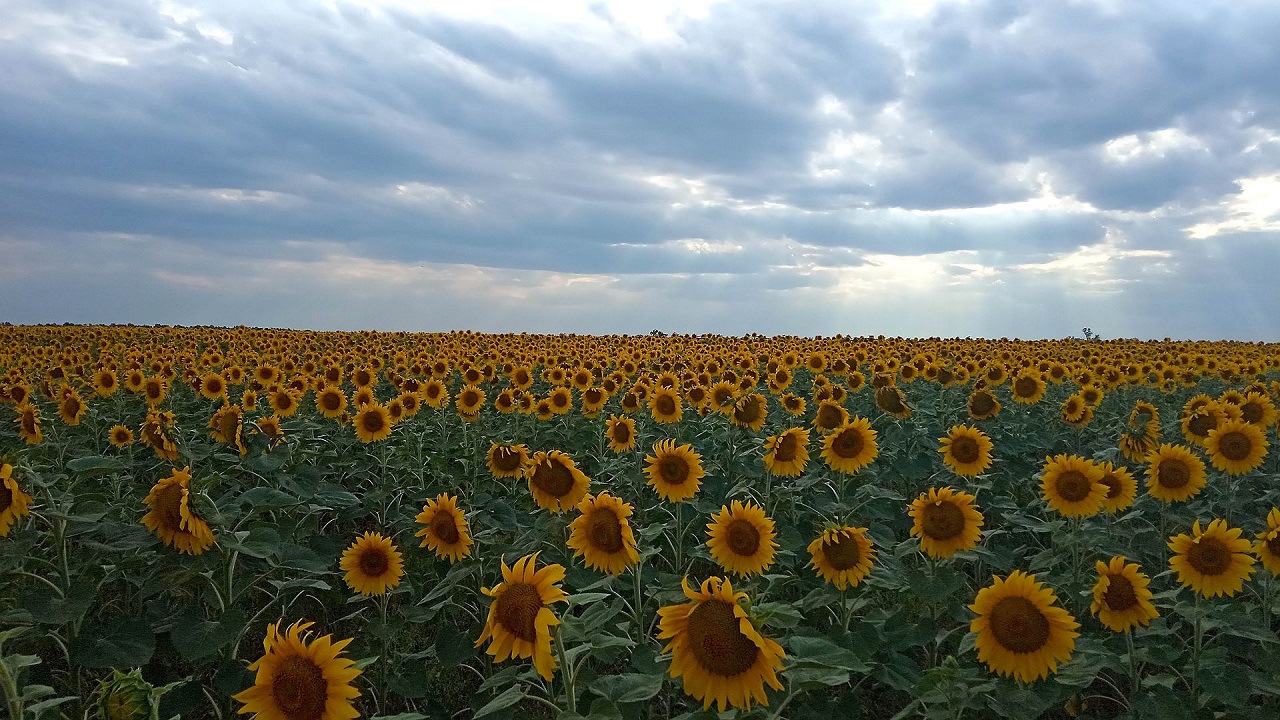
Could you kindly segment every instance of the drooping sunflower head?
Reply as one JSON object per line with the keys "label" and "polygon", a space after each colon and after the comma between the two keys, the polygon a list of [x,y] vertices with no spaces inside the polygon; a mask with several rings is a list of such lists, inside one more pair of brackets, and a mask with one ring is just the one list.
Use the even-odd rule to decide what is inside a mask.
{"label": "drooping sunflower head", "polygon": [[574,552],[575,557],[582,556],[588,568],[616,576],[640,561],[635,538],[628,519],[632,514],[632,506],[621,499],[603,491],[598,496],[586,495],[577,506],[579,515],[570,525],[570,536],[567,544]]}
{"label": "drooping sunflower head", "polygon": [[971,622],[970,630],[977,635],[975,643],[978,659],[999,675],[1011,676],[1022,682],[1033,682],[1057,671],[1059,665],[1069,660],[1079,633],[1079,624],[1068,611],[1057,605],[1056,594],[1033,576],[1018,570],[1003,578],[996,577],[992,584],[979,591],[970,609],[977,615]]}
{"label": "drooping sunflower head", "polygon": [[935,559],[950,558],[958,552],[975,548],[980,539],[984,518],[976,507],[976,497],[966,492],[954,490],[950,487],[932,488],[912,502],[908,508],[908,513],[914,522],[910,535],[919,538],[922,552]]}
{"label": "drooping sunflower head", "polygon": [[393,424],[390,415],[385,406],[375,401],[372,401],[360,407],[353,420],[353,426],[360,441],[364,443],[370,443],[385,440],[390,436]]}
{"label": "drooping sunflower head", "polygon": [[944,464],[951,468],[957,475],[964,477],[975,477],[991,466],[993,443],[985,433],[975,427],[967,425],[956,425],[950,429],[947,436],[939,439],[942,445],[938,452],[943,454]]}
{"label": "drooping sunflower head", "polygon": [[470,553],[473,542],[470,532],[469,524],[457,503],[457,497],[443,493],[428,501],[415,519],[422,527],[414,536],[422,538],[420,547],[427,547],[439,557],[447,559],[452,563],[467,557]]}
{"label": "drooping sunflower head", "polygon": [[1066,517],[1081,518],[1097,514],[1101,510],[1108,488],[1102,484],[1103,470],[1089,459],[1074,455],[1059,455],[1052,458],[1046,458],[1046,464],[1042,470],[1041,483],[1042,496],[1052,509]]}
{"label": "drooping sunflower head", "polygon": [[484,594],[493,598],[483,631],[476,643],[476,648],[489,641],[486,651],[496,663],[512,659],[532,659],[535,668],[543,679],[551,680],[557,663],[551,648],[551,632],[561,622],[549,606],[554,603],[567,602],[568,596],[558,585],[565,577],[565,568],[557,564],[536,568],[537,553],[523,557],[508,568],[504,558],[501,562],[503,581],[493,588],[481,588]]}
{"label": "drooping sunflower head", "polygon": [[1244,582],[1254,573],[1255,558],[1249,554],[1251,547],[1250,541],[1241,537],[1242,529],[1230,528],[1223,519],[1215,519],[1203,530],[1198,520],[1193,524],[1192,535],[1180,534],[1169,539],[1168,546],[1173,553],[1169,566],[1177,575],[1179,582],[1202,596],[1212,597],[1221,595],[1232,596],[1241,590]]}
{"label": "drooping sunflower head", "polygon": [[1200,493],[1206,485],[1206,470],[1204,461],[1188,447],[1174,444],[1161,444],[1146,457],[1147,466],[1146,471],[1147,478],[1146,487],[1150,495],[1166,503],[1183,502]]}
{"label": "drooping sunflower head", "polygon": [[256,673],[254,685],[233,697],[243,705],[239,713],[254,713],[257,718],[279,720],[351,720],[359,716],[351,701],[361,695],[353,683],[361,671],[355,667],[355,662],[341,655],[351,639],[333,642],[330,635],[309,639],[312,622],[296,622],[283,633],[278,632],[279,623],[270,625],[264,641],[265,654],[248,667]]}
{"label": "drooping sunflower head", "polygon": [[626,452],[634,448],[636,444],[635,422],[631,418],[614,414],[607,419],[605,430],[605,437],[608,441],[609,448],[616,453]]}
{"label": "drooping sunflower head", "polygon": [[883,412],[898,419],[905,419],[910,417],[912,412],[901,389],[893,385],[889,385],[877,389],[874,396],[877,407]]}
{"label": "drooping sunflower head", "polygon": [[759,574],[772,565],[777,548],[774,520],[766,516],[763,508],[757,505],[734,500],[730,506],[722,506],[722,510],[712,516],[712,521],[707,524],[708,534],[707,546],[713,560],[724,569],[739,575]]}
{"label": "drooping sunflower head", "polygon": [[1215,468],[1231,475],[1242,475],[1258,468],[1266,457],[1269,444],[1264,433],[1265,426],[1249,423],[1242,419],[1228,420],[1209,432],[1204,444],[1205,449],[1209,452],[1211,462]]}
{"label": "drooping sunflower head", "polygon": [[833,471],[844,473],[855,473],[868,465],[878,457],[878,447],[877,434],[866,418],[856,417],[843,423],[824,436],[822,458]]}
{"label": "drooping sunflower head", "polygon": [[562,513],[575,506],[586,495],[590,481],[576,465],[570,456],[558,449],[548,452],[540,451],[534,454],[525,465],[524,472],[531,493],[536,503],[541,507],[555,513]]}
{"label": "drooping sunflower head", "polygon": [[1136,563],[1127,563],[1124,556],[1114,556],[1107,562],[1097,561],[1096,566],[1099,577],[1094,587],[1090,610],[1104,626],[1116,632],[1128,632],[1139,626],[1146,626],[1159,615],[1152,602],[1153,595],[1148,588],[1150,580]]}
{"label": "drooping sunflower head", "polygon": [[29,507],[32,498],[19,487],[17,480],[13,475],[14,468],[9,464],[3,462],[0,466],[0,537],[7,537],[13,525],[17,519],[29,514]]}
{"label": "drooping sunflower head", "polygon": [[813,425],[819,432],[828,433],[842,427],[849,422],[849,413],[841,404],[831,400],[819,401],[813,421]]}
{"label": "drooping sunflower head", "polygon": [[344,551],[339,563],[340,570],[345,571],[344,580],[351,589],[365,596],[381,595],[398,586],[404,573],[402,556],[390,538],[377,532],[369,531],[361,535]]}
{"label": "drooping sunflower head", "polygon": [[492,440],[486,456],[486,463],[491,474],[495,478],[519,478],[529,458],[528,449],[524,444],[500,444]]}
{"label": "drooping sunflower head", "polygon": [[142,502],[150,508],[140,521],[146,528],[154,533],[166,544],[185,554],[200,554],[212,547],[216,539],[209,525],[191,506],[190,482],[191,478],[190,467],[179,470],[173,470],[170,476],[159,480],[151,489]]}
{"label": "drooping sunflower head", "polygon": [[648,479],[648,484],[667,502],[682,502],[694,496],[700,488],[701,481],[705,474],[701,461],[701,456],[688,444],[677,445],[673,439],[665,439],[653,445],[653,455],[646,455],[646,466],[644,471]]}
{"label": "drooping sunflower head", "polygon": [[1099,481],[1106,489],[1106,494],[1102,502],[1103,511],[1114,514],[1127,509],[1132,506],[1136,498],[1137,486],[1136,480],[1127,467],[1117,467],[1108,461],[1100,465],[1103,475]]}
{"label": "drooping sunflower head", "polygon": [[763,460],[766,470],[772,474],[784,477],[797,477],[803,472],[809,457],[807,446],[809,441],[808,429],[792,427],[775,436],[768,437],[765,442]]}
{"label": "drooping sunflower head", "polygon": [[811,558],[810,565],[824,580],[841,590],[858,585],[872,570],[876,552],[866,534],[869,528],[845,526],[838,528],[824,530],[807,548]]}

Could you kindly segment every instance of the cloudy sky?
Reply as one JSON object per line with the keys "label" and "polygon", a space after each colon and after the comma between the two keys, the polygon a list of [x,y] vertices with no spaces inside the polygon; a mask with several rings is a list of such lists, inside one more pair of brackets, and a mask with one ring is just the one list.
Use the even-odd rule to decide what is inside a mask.
{"label": "cloudy sky", "polygon": [[571,2],[366,0],[150,1],[4,0],[0,19],[0,321],[250,325],[305,328],[573,332],[682,332],[1064,337],[1089,326],[1105,337],[1280,339],[1280,20],[1280,2],[1257,2],[823,1]]}

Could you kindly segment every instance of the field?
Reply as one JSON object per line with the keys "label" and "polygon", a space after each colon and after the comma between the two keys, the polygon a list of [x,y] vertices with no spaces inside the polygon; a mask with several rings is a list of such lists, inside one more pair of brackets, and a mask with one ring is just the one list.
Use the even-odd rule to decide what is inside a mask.
{"label": "field", "polygon": [[580,718],[949,718],[1015,717],[1274,718],[1279,716],[1280,465],[1275,456],[1280,346],[1253,343],[850,338],[324,333],[247,328],[0,327],[0,697],[14,718],[229,718],[252,712],[265,719]]}

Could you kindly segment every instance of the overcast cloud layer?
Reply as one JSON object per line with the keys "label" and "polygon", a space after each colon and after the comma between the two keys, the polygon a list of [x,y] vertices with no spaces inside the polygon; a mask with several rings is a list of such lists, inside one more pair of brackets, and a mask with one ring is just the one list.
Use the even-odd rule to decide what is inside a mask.
{"label": "overcast cloud layer", "polygon": [[1062,337],[1088,326],[1105,336],[1280,340],[1280,6],[1273,2],[812,2],[442,3],[439,11],[415,2],[198,2],[6,0],[0,17],[0,321],[278,325],[307,328],[583,332],[682,332]]}

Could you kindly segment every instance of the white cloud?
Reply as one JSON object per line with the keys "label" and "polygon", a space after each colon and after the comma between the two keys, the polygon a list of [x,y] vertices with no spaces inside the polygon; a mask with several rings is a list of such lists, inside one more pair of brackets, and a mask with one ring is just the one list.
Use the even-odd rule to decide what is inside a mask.
{"label": "white cloud", "polygon": [[1224,200],[1217,214],[1224,219],[1196,224],[1187,229],[1187,234],[1193,239],[1206,239],[1220,234],[1238,232],[1280,232],[1280,173],[1238,180],[1239,191],[1235,196]]}

